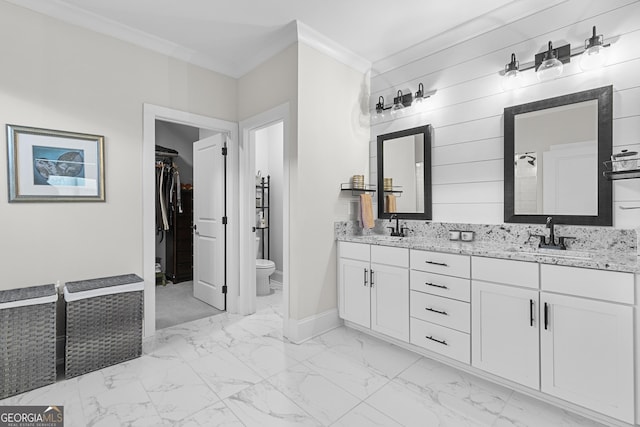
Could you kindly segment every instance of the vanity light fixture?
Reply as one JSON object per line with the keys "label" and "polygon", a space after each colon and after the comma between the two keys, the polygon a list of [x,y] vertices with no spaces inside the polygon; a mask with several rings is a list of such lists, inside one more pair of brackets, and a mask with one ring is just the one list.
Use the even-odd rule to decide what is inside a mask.
{"label": "vanity light fixture", "polygon": [[392,105],[385,107],[384,97],[380,95],[375,107],[375,111],[371,117],[373,121],[381,120],[387,117],[385,111],[390,110],[391,117],[395,118],[406,113],[408,111],[414,110],[418,112],[423,111],[426,104],[426,99],[434,95],[436,92],[435,90],[425,93],[423,84],[419,82],[417,91],[414,96],[411,92],[404,94],[402,90],[398,90]]}
{"label": "vanity light fixture", "polygon": [[606,62],[606,52],[603,52],[604,48],[609,47],[611,43],[605,44],[603,35],[596,34],[596,26],[592,27],[592,36],[585,40],[584,47],[579,47],[571,50],[571,44],[568,44],[555,48],[550,40],[548,43],[548,48],[546,51],[536,54],[533,62],[522,64],[517,61],[514,53],[511,54],[511,60],[500,73],[503,77],[501,84],[503,90],[509,90],[520,87],[520,73],[529,69],[535,68],[537,77],[539,81],[547,81],[558,77],[563,74],[564,64],[569,63],[572,57],[581,55],[580,62],[580,68],[583,70],[589,70],[600,67]]}
{"label": "vanity light fixture", "polygon": [[377,120],[381,120],[385,118],[386,116],[385,112],[386,108],[384,106],[384,98],[383,96],[379,96],[378,102],[375,109],[377,111],[373,114],[372,119],[372,120],[376,121]]}
{"label": "vanity light fixture", "polygon": [[554,49],[551,40],[548,43],[548,50],[541,58],[541,60],[538,64],[539,55],[541,54],[536,55],[536,76],[539,81],[546,81],[554,79],[558,77],[562,74],[564,67],[563,62],[570,62],[570,45],[561,46],[560,48]]}
{"label": "vanity light fixture", "polygon": [[592,33],[592,37],[585,40],[585,49],[580,58],[580,68],[585,71],[603,67],[606,59],[604,48],[610,46],[604,44],[604,39],[602,34],[598,35],[596,33],[596,26],[593,26]]}
{"label": "vanity light fixture", "polygon": [[501,82],[502,89],[506,91],[519,88],[522,86],[522,79],[520,75],[519,66],[519,61],[517,61],[515,53],[511,53],[511,62],[505,65],[504,76]]}
{"label": "vanity light fixture", "polygon": [[404,95],[401,90],[397,90],[397,95],[394,99],[394,104],[391,109],[391,113],[392,117],[397,117],[398,114],[404,113],[405,106],[403,101],[407,95],[409,100],[408,103],[410,107],[412,100],[412,95],[411,93]]}
{"label": "vanity light fixture", "polygon": [[425,98],[424,95],[424,87],[422,83],[419,83],[417,92],[416,92],[412,103],[412,107],[417,108],[423,107]]}

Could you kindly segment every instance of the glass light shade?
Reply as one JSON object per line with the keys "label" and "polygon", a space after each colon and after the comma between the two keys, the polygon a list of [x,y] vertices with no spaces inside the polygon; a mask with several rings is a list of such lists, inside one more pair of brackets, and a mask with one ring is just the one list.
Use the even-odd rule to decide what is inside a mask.
{"label": "glass light shade", "polygon": [[372,115],[371,117],[372,121],[379,121],[383,120],[386,116],[385,111],[381,109],[380,110],[376,109]]}
{"label": "glass light shade", "polygon": [[554,79],[560,76],[563,72],[564,65],[561,61],[556,58],[551,58],[542,62],[539,66],[536,72],[536,75],[539,81],[546,81]]}
{"label": "glass light shade", "polygon": [[413,102],[412,104],[412,108],[416,110],[417,112],[421,112],[425,110],[427,104],[424,97],[416,97]]}
{"label": "glass light shade", "polygon": [[589,48],[585,50],[581,56],[579,64],[581,69],[585,71],[596,69],[600,68],[604,66],[606,61],[606,51],[602,45],[597,45]]}
{"label": "glass light shade", "polygon": [[518,70],[510,70],[505,73],[502,79],[501,84],[503,91],[508,91],[520,88],[522,87],[522,78]]}
{"label": "glass light shade", "polygon": [[394,105],[391,110],[391,116],[394,117],[398,116],[403,114],[405,109],[404,105],[400,102],[399,102],[395,104]]}

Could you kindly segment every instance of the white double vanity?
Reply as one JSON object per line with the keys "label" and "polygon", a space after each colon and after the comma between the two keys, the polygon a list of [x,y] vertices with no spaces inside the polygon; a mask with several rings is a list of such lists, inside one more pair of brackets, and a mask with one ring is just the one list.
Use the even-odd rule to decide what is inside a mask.
{"label": "white double vanity", "polygon": [[452,243],[415,237],[401,238],[338,235],[338,292],[339,314],[348,326],[364,331],[448,364],[591,417],[599,418],[590,410],[629,424],[636,422],[636,334],[639,328],[635,325],[637,260],[634,253],[628,257],[614,255],[610,262],[604,253],[588,253],[573,255],[568,250],[550,254],[492,246],[489,250],[480,243]]}

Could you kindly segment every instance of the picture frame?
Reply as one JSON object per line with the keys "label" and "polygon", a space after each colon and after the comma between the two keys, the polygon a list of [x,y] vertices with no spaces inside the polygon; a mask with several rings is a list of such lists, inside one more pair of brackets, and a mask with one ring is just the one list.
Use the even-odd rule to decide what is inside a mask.
{"label": "picture frame", "polygon": [[104,179],[104,136],[14,125],[6,124],[7,140],[9,202],[83,202],[92,201],[105,202]]}

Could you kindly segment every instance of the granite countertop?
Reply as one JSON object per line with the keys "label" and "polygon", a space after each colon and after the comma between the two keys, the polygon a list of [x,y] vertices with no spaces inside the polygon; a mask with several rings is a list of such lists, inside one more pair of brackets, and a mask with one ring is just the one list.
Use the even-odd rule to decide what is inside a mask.
{"label": "granite countertop", "polygon": [[460,254],[526,261],[548,264],[616,271],[636,273],[640,273],[640,265],[639,258],[635,252],[606,251],[602,249],[598,251],[539,249],[535,246],[519,245],[509,245],[487,242],[473,242],[451,241],[443,239],[427,239],[423,237],[393,237],[386,235],[371,235],[361,236],[345,235],[336,237],[338,241],[342,241],[434,251],[448,253]]}

